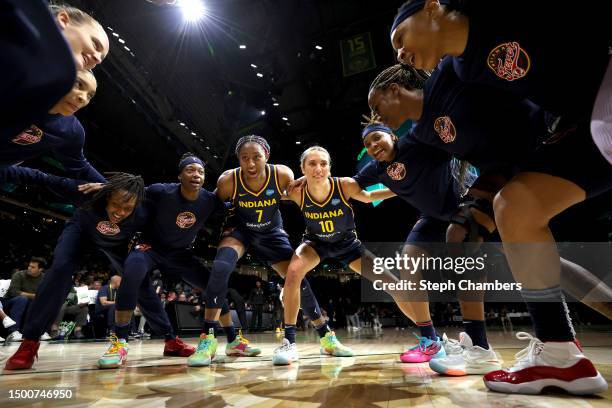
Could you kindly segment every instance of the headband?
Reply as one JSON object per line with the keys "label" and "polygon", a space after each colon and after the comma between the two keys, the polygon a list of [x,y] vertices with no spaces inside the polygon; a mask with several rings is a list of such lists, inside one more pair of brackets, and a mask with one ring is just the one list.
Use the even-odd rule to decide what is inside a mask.
{"label": "headband", "polygon": [[367,126],[363,129],[361,135],[364,140],[367,136],[369,134],[376,131],[379,131],[390,134],[393,134],[392,130],[388,127],[382,124],[374,123],[376,124],[371,124]]}

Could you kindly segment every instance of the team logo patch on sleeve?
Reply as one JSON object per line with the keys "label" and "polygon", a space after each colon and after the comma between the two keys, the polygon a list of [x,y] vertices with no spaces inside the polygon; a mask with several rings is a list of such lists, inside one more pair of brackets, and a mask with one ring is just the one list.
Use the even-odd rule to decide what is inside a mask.
{"label": "team logo patch on sleeve", "polygon": [[442,116],[444,117],[439,117],[435,120],[434,125],[434,129],[438,134],[441,139],[444,143],[450,143],[454,141],[456,137],[456,129],[449,116]]}
{"label": "team logo patch on sleeve", "polygon": [[12,139],[11,141],[16,144],[23,145],[28,145],[37,143],[41,140],[43,135],[43,131],[36,126],[32,125],[32,126]]}
{"label": "team logo patch on sleeve", "polygon": [[520,47],[519,42],[507,42],[497,46],[490,52],[487,60],[487,64],[492,71],[499,77],[508,81],[513,81],[524,77],[528,72],[530,68],[530,59],[526,51]]}
{"label": "team logo patch on sleeve", "polygon": [[101,221],[97,224],[96,228],[101,234],[109,236],[113,236],[119,234],[120,232],[120,228],[117,224],[107,221]]}
{"label": "team logo patch on sleeve", "polygon": [[185,229],[189,228],[195,224],[196,220],[196,216],[191,212],[186,211],[188,212],[185,212],[179,213],[176,219],[176,224],[181,228]]}
{"label": "team logo patch on sleeve", "polygon": [[406,171],[405,167],[403,163],[395,162],[388,166],[386,170],[388,175],[392,180],[397,181],[401,180],[405,177],[406,173]]}

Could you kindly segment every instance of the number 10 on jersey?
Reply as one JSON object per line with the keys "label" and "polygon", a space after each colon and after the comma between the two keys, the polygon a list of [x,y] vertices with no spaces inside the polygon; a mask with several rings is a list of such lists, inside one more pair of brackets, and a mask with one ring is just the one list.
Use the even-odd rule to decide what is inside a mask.
{"label": "number 10 on jersey", "polygon": [[319,221],[323,233],[330,233],[334,231],[334,228],[333,221],[329,220],[327,221]]}

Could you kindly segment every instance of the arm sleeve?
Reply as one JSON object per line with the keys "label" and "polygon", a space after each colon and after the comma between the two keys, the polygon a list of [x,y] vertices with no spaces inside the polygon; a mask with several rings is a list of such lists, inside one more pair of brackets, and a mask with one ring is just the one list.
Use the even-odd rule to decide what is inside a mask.
{"label": "arm sleeve", "polygon": [[77,119],[72,129],[73,136],[70,142],[63,146],[54,150],[58,159],[64,166],[66,170],[72,177],[91,182],[96,182],[105,183],[106,179],[88,162],[83,153],[83,149],[85,138],[85,132],[81,124]]}
{"label": "arm sleeve", "polygon": [[67,198],[71,203],[79,205],[83,203],[87,198],[77,190],[79,185],[85,183],[85,181],[51,175],[38,170],[19,166],[11,166],[6,168],[0,169],[0,181],[13,183],[20,185],[34,185],[46,187],[59,196],[63,198]]}

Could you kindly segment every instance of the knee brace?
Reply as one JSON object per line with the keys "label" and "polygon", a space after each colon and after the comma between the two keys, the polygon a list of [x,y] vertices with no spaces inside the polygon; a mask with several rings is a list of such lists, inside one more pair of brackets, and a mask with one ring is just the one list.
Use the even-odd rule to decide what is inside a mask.
{"label": "knee brace", "polygon": [[227,247],[221,247],[218,251],[214,261],[210,278],[206,290],[205,303],[208,308],[222,308],[223,304],[227,303],[225,299],[227,293],[229,278],[235,267],[238,258],[238,254],[233,248]]}

